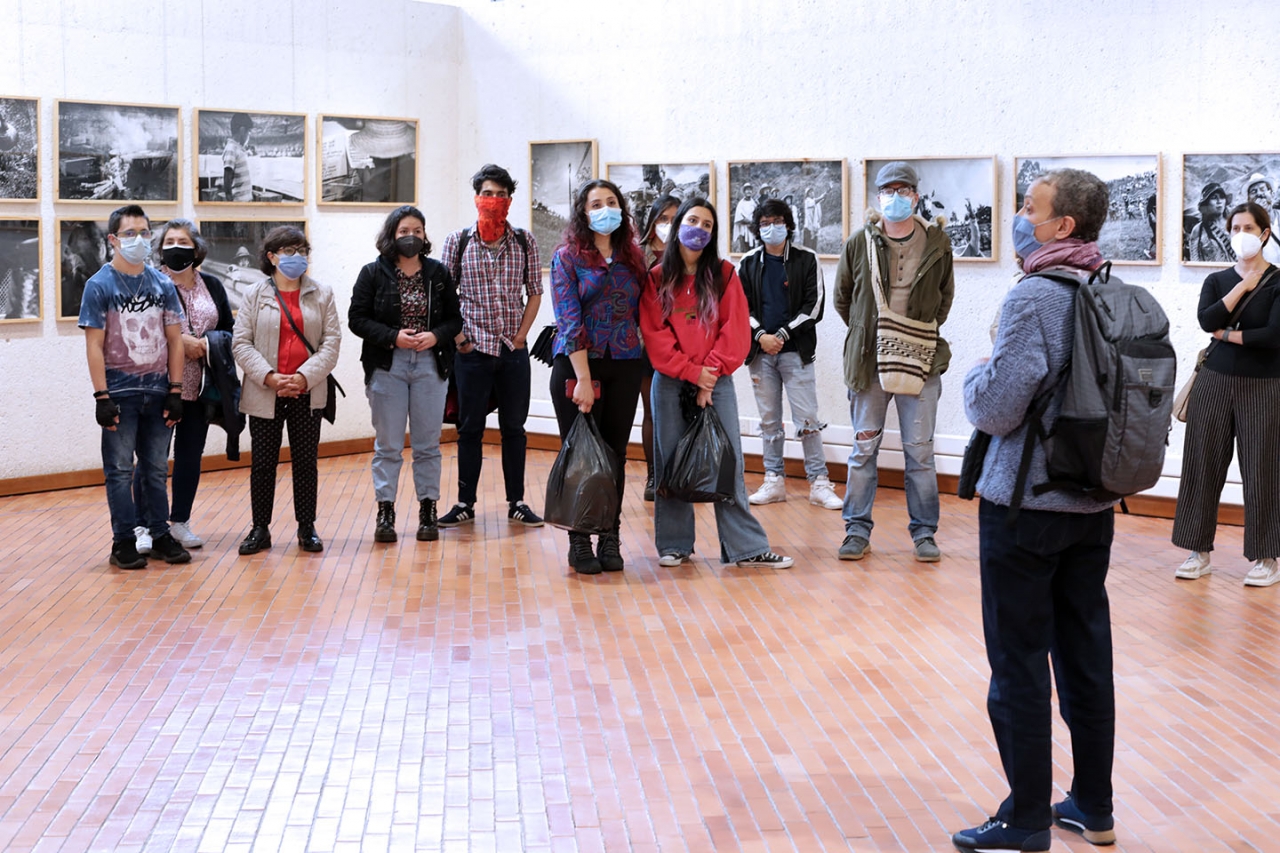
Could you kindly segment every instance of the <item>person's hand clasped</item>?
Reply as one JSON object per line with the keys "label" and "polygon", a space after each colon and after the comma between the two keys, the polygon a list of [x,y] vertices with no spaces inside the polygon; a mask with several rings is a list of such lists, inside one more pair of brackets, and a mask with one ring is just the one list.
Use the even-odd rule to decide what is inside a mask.
{"label": "person's hand clasped", "polygon": [[301,374],[292,374],[288,375],[272,374],[274,381],[274,388],[278,397],[295,398],[306,392],[307,384],[305,377]]}
{"label": "person's hand clasped", "polygon": [[780,337],[770,334],[762,334],[759,339],[760,349],[767,354],[772,355],[778,354],[782,350],[784,343]]}
{"label": "person's hand clasped", "polygon": [[420,352],[435,346],[438,342],[434,333],[430,331],[420,332],[413,332],[406,329],[402,329],[397,333],[396,344],[398,348],[408,349]]}
{"label": "person's hand clasped", "polygon": [[703,366],[696,384],[701,391],[706,391],[709,393],[714,389],[719,377],[717,367]]}
{"label": "person's hand clasped", "polygon": [[192,336],[185,333],[181,335],[184,352],[184,356],[187,361],[197,361],[206,356],[207,350],[207,345],[205,339]]}

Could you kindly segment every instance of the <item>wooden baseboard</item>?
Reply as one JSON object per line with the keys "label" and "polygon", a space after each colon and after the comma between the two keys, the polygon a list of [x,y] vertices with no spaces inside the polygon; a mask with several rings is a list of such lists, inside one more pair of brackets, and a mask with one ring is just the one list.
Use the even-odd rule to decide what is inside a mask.
{"label": "wooden baseboard", "polygon": [[[101,486],[105,480],[101,469],[94,469],[0,480],[0,497],[75,488]],[[1171,498],[1139,495],[1125,500],[1130,512],[1135,515],[1169,519],[1174,517],[1176,500]],[[321,442],[318,453],[322,457],[369,453],[373,450],[373,438]],[[205,455],[202,466],[202,471],[215,471],[249,467],[252,453],[244,450],[238,462],[227,460],[224,454]],[[557,435],[540,433],[528,433],[528,448],[558,452],[561,442]],[[1219,505],[1218,524],[1243,526],[1243,506]],[[904,473],[899,470],[880,469],[878,480],[879,486],[900,489],[904,488]],[[805,478],[803,460],[789,458],[785,463],[786,477]],[[744,470],[754,473],[764,473],[761,454],[745,454]],[[957,486],[956,475],[940,474],[938,478],[940,492],[954,494]],[[845,482],[847,473],[845,465],[828,463],[828,475],[833,482]],[[643,447],[633,442],[628,448],[627,459],[638,461],[644,460]],[[441,438],[442,443],[456,443],[457,435],[455,427],[445,426]],[[501,444],[500,432],[495,429],[487,429],[484,438],[485,444]],[[281,462],[290,460],[289,447],[281,449]]]}

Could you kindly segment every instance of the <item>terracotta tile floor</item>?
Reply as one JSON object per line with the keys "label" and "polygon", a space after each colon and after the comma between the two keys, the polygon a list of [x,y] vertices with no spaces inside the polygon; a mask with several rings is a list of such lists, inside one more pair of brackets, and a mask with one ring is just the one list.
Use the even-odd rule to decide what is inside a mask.
{"label": "terracotta tile floor", "polygon": [[[974,505],[944,498],[943,563],[928,567],[911,561],[902,491],[881,491],[873,556],[858,564],[832,558],[843,534],[838,514],[808,506],[800,482],[790,481],[792,501],[759,510],[776,548],[798,558],[792,571],[741,570],[701,557],[676,571],[656,566],[648,508],[630,488],[623,536],[627,572],[584,579],[567,572],[563,532],[509,528],[498,493],[500,465],[489,447],[479,521],[434,543],[373,544],[368,455],[321,460],[323,555],[301,555],[294,544],[287,467],[279,491],[275,549],[249,559],[234,550],[249,524],[246,471],[206,475],[194,525],[209,541],[190,565],[127,573],[108,567],[109,531],[101,488],[0,499],[0,850],[247,850],[690,851],[947,850],[950,831],[979,822],[1005,792],[985,712],[987,669],[980,629]],[[1280,761],[1275,756],[1280,699],[1280,589],[1246,590],[1239,528],[1223,528],[1216,574],[1198,582],[1174,582],[1168,521],[1120,518],[1112,577],[1119,717],[1115,779],[1118,851],[1280,851]],[[530,452],[529,493],[538,509],[551,453]],[[716,554],[709,510],[699,510],[700,547]],[[1067,782],[1065,731],[1058,722],[1058,784]],[[1055,831],[1055,850],[1092,849],[1074,836]],[[401,530],[412,530],[407,489],[401,499]],[[452,497],[453,449],[446,447],[445,484]]]}

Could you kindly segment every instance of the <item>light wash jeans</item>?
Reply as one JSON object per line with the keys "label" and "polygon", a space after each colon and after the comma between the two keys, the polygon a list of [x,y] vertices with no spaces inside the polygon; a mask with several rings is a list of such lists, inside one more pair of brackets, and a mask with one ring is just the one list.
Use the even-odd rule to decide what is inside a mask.
{"label": "light wash jeans", "polygon": [[[878,483],[877,459],[890,398],[896,402],[905,466],[904,475],[910,534],[915,541],[934,535],[938,527],[940,508],[933,444],[941,382],[939,375],[927,379],[919,398],[885,393],[876,377],[868,389],[857,393],[849,392],[851,421],[854,437],[848,465],[848,476],[842,516],[847,534],[869,539],[873,525],[872,510]],[[865,433],[875,433],[873,438],[859,440],[858,436]]]}
{"label": "light wash jeans", "polygon": [[395,501],[402,463],[406,421],[409,429],[413,460],[413,476],[417,500],[439,500],[442,463],[440,445],[447,381],[439,376],[435,354],[431,349],[420,352],[397,347],[394,351],[391,370],[375,369],[366,388],[375,434],[375,453],[371,464],[376,501]]}
{"label": "light wash jeans", "polygon": [[[735,502],[730,504],[715,501],[714,508],[722,562],[733,562],[762,554],[770,550],[767,536],[763,528],[750,512],[744,480],[736,394],[731,376],[721,376],[713,390],[711,403],[729,435],[736,458]],[[680,391],[683,382],[655,372],[651,392],[655,445],[655,468],[660,478],[667,458],[672,454],[686,427],[681,410]],[[655,501],[655,544],[660,555],[693,553],[695,540],[695,506],[684,501],[664,498],[660,494]]]}
{"label": "light wash jeans", "polygon": [[785,435],[782,416],[782,402],[784,388],[791,407],[792,422],[802,446],[806,475],[810,483],[827,473],[821,430],[827,426],[819,420],[814,363],[803,364],[799,352],[787,352],[771,355],[760,352],[749,365],[760,421],[765,472],[780,475],[784,474],[784,455]]}
{"label": "light wash jeans", "polygon": [[[112,398],[121,410],[115,432],[103,428],[101,445],[105,483],[114,542],[134,538],[134,527],[145,520],[153,537],[157,538],[169,532],[167,486],[169,445],[173,429],[163,421],[164,396],[156,394],[129,394]],[[133,490],[135,459],[140,476],[139,490],[142,506],[135,505]]]}

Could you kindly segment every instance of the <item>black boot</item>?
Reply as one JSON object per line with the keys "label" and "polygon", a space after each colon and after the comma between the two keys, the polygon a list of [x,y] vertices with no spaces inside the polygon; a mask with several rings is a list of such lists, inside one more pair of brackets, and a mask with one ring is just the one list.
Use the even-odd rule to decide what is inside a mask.
{"label": "black boot", "polygon": [[569,563],[577,573],[586,574],[598,574],[603,571],[603,567],[592,550],[590,535],[571,531],[569,535],[570,546],[569,553]]}
{"label": "black boot", "polygon": [[420,502],[419,525],[416,536],[419,541],[435,541],[439,539],[438,521],[437,517],[436,500],[426,499]]}
{"label": "black boot", "polygon": [[653,502],[655,499],[655,476],[654,465],[651,460],[648,464],[647,478],[644,487],[643,498],[645,502]]}
{"label": "black boot", "polygon": [[598,539],[597,556],[603,571],[607,572],[622,571],[624,567],[624,561],[620,553],[620,539],[617,530],[613,532],[599,535]]}
{"label": "black boot", "polygon": [[394,501],[378,501],[377,506],[377,514],[374,538],[375,542],[390,543],[397,541],[396,520]]}

